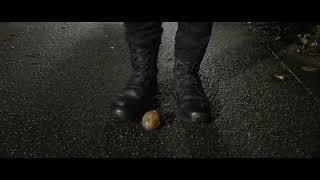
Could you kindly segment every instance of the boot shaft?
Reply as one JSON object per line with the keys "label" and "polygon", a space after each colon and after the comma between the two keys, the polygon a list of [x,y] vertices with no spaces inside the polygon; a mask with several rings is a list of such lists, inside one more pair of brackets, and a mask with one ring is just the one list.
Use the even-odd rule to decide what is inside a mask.
{"label": "boot shaft", "polygon": [[[178,22],[178,29],[176,34],[175,51],[175,56],[176,58],[174,68],[174,74],[175,78],[180,80],[179,83],[182,89],[185,84],[185,87],[195,85],[199,86],[200,79],[198,73],[201,63],[211,36],[212,24],[211,22]],[[161,26],[162,22],[125,22],[126,32],[126,38],[128,43],[132,68],[137,78],[133,78],[139,80],[139,77],[150,76],[154,77],[158,73],[157,60],[161,38],[163,30]]]}
{"label": "boot shaft", "polygon": [[212,23],[208,22],[198,22],[194,23],[188,22],[180,22],[178,28],[176,36],[175,53],[175,61],[173,73],[174,73],[174,83],[178,100],[182,98],[196,98],[205,99],[205,94],[203,90],[200,78],[198,73],[199,73],[200,66],[207,48],[211,35],[212,27]]}
{"label": "boot shaft", "polygon": [[161,37],[163,30],[161,26],[161,22],[126,22],[125,27],[126,39],[128,44],[131,64],[133,71],[142,73],[143,72],[149,72],[153,74],[158,72],[157,65],[157,61],[160,43],[161,43]]}
{"label": "boot shaft", "polygon": [[[162,22],[124,22],[125,27],[126,39],[128,43],[131,59],[132,66],[134,70],[147,69],[151,65],[154,69],[157,60],[159,48],[161,41],[161,36],[163,32]],[[180,61],[194,68],[193,71],[198,71],[209,41],[210,39],[213,22],[179,22],[175,40],[175,57]]]}
{"label": "boot shaft", "polygon": [[203,58],[210,40],[213,22],[179,22],[175,40],[175,53],[176,61],[181,64],[185,64],[185,67],[190,67],[192,71],[198,71]]}

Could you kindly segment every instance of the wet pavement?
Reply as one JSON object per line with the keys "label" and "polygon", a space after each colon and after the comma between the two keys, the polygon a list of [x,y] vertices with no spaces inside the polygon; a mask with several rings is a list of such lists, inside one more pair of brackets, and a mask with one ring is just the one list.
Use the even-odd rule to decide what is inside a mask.
{"label": "wet pavement", "polygon": [[[212,110],[215,117],[211,124],[186,124],[175,121],[175,106],[172,82],[174,39],[177,24],[173,22],[163,24],[164,32],[159,57],[159,77],[160,93],[156,96],[160,104],[158,109],[161,114],[162,125],[160,129],[150,132],[143,131],[140,122],[117,122],[110,115],[110,105],[114,96],[118,92],[129,75],[128,51],[125,41],[122,23],[80,23],[30,23],[0,23],[0,143],[0,157],[93,157],[97,158],[118,157],[196,157],[263,157],[312,157],[312,154],[320,151],[320,133],[319,129],[320,105],[305,90],[293,76],[285,70],[268,49],[260,43],[256,34],[249,31],[249,28],[241,23],[215,23],[211,40],[200,71],[203,86],[214,108]],[[287,78],[283,81],[276,80],[271,76],[276,73],[285,74]]]}

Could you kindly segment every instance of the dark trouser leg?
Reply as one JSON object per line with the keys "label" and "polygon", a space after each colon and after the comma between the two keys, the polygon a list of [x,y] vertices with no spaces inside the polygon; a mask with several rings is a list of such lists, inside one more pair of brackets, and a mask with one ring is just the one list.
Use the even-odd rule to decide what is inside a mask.
{"label": "dark trouser leg", "polygon": [[126,39],[128,44],[130,55],[130,61],[132,69],[132,74],[129,80],[126,84],[123,91],[118,95],[114,105],[113,111],[115,115],[119,118],[123,120],[134,120],[138,118],[142,115],[143,111],[143,106],[147,100],[149,100],[155,93],[157,89],[157,60],[159,48],[161,41],[161,37],[163,30],[160,22],[125,22],[125,31]]}
{"label": "dark trouser leg", "polygon": [[201,82],[198,74],[201,62],[202,62],[208,44],[210,39],[212,27],[213,22],[180,22],[178,25],[178,30],[176,35],[175,54],[176,60],[175,58],[174,74],[175,80],[174,80],[177,102],[178,118],[183,121],[192,122],[202,122],[211,120],[210,104],[203,90]]}

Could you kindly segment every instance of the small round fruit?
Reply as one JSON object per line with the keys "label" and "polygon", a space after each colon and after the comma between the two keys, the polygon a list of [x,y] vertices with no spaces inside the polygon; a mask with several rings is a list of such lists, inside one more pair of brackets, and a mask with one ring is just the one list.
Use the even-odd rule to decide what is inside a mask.
{"label": "small round fruit", "polygon": [[155,129],[159,127],[160,123],[160,117],[159,113],[155,110],[151,110],[153,111],[147,111],[149,112],[145,113],[142,119],[142,125],[144,128],[144,129],[149,131]]}

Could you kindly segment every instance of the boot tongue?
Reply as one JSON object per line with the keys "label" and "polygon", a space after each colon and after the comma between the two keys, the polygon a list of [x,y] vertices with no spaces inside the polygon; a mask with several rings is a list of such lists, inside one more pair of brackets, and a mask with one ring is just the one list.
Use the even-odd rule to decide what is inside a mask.
{"label": "boot tongue", "polygon": [[188,91],[199,91],[201,87],[202,87],[200,78],[197,73],[192,72],[188,72],[183,74],[182,73],[181,83],[180,83],[183,89],[187,90]]}
{"label": "boot tongue", "polygon": [[137,72],[133,73],[128,82],[128,85],[143,86],[148,84],[151,79],[154,79],[154,74],[156,73],[153,73],[149,70],[143,70],[145,71]]}
{"label": "boot tongue", "polygon": [[143,97],[146,92],[145,93],[146,88],[150,86],[150,83],[155,79],[154,74],[155,73],[143,72],[136,72],[134,73],[133,73],[126,85],[125,90],[125,94],[128,96],[139,99]]}

